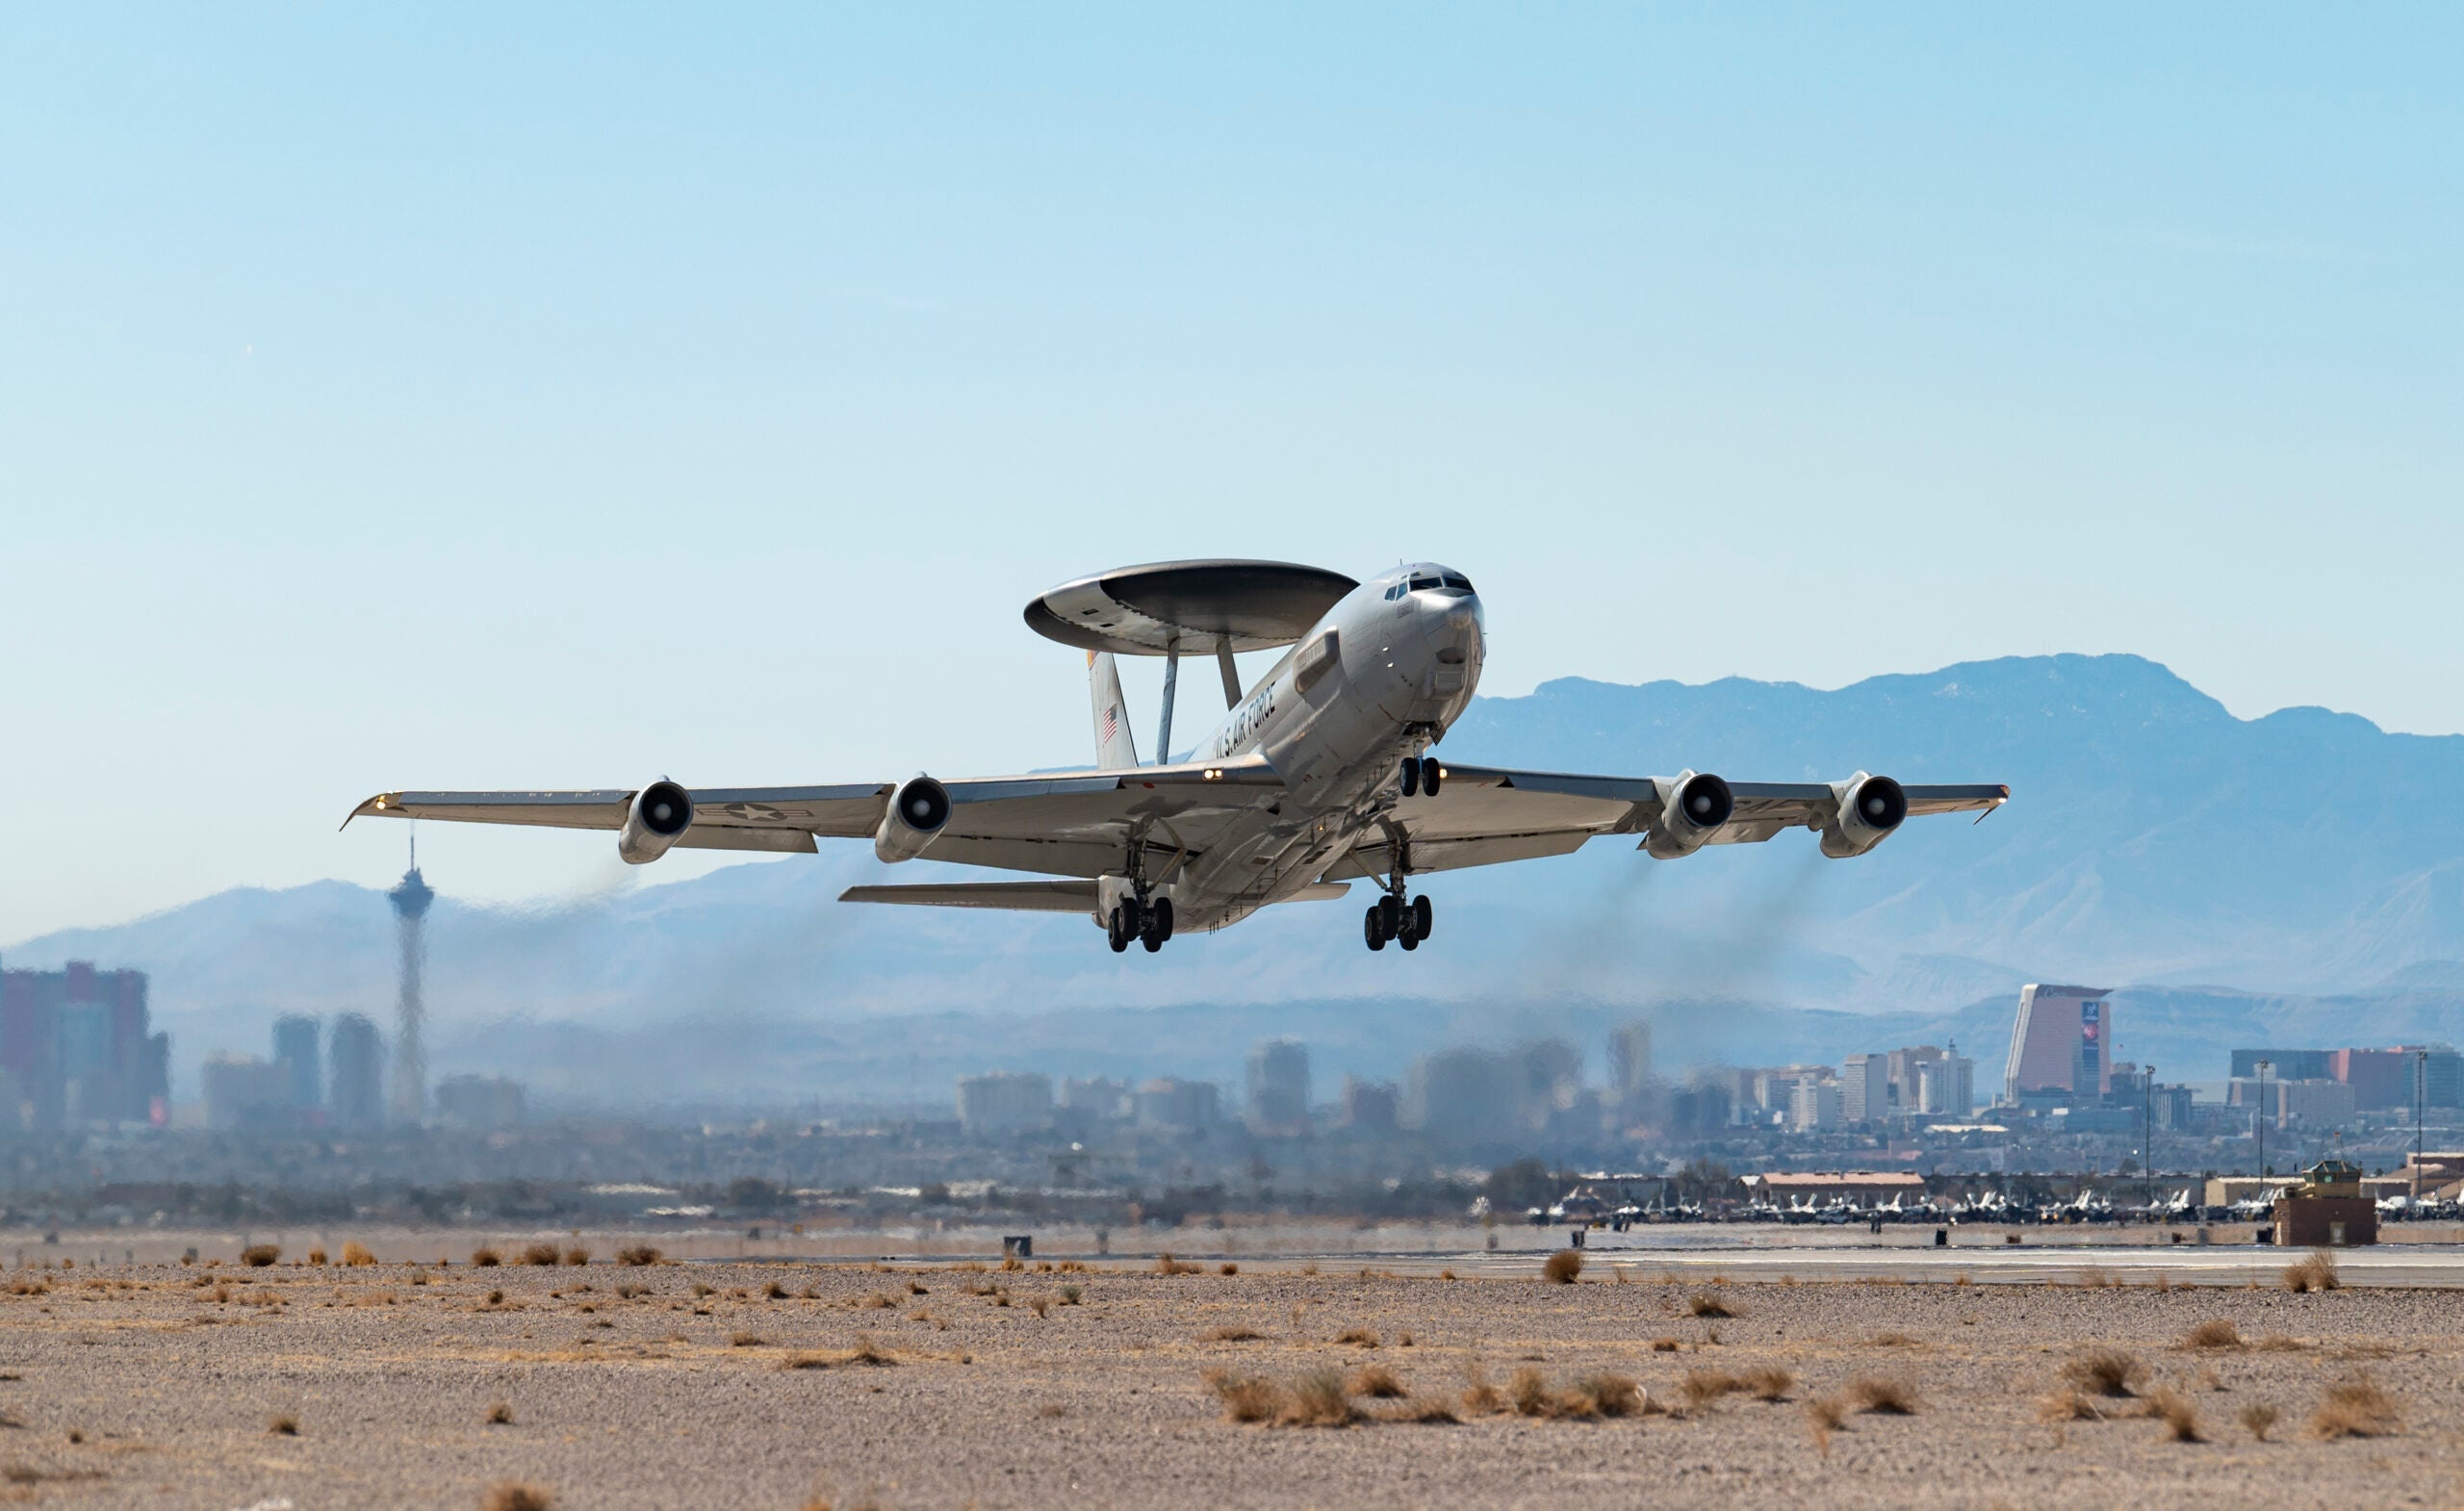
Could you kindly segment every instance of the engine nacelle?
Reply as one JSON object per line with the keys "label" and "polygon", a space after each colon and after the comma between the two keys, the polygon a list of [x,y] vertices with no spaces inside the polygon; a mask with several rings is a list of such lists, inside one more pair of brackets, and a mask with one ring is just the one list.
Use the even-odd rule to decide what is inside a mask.
{"label": "engine nacelle", "polygon": [[875,844],[877,857],[886,863],[916,858],[946,825],[952,811],[952,803],[945,786],[928,776],[918,775],[902,783],[895,791],[877,831]]}
{"label": "engine nacelle", "polygon": [[627,863],[647,864],[664,855],[693,823],[694,810],[690,796],[684,788],[671,781],[661,780],[646,786],[634,795],[618,838],[618,854]]}
{"label": "engine nacelle", "polygon": [[1733,814],[1733,797],[1728,783],[1714,774],[1687,771],[1673,779],[1654,779],[1660,795],[1660,814],[1648,831],[1642,848],[1657,859],[1678,858],[1694,853]]}
{"label": "engine nacelle", "polygon": [[1822,830],[1821,853],[1835,859],[1862,855],[1878,845],[1900,826],[1909,813],[1906,795],[1899,783],[1889,778],[1860,773],[1845,781],[1832,784],[1837,800],[1834,815]]}

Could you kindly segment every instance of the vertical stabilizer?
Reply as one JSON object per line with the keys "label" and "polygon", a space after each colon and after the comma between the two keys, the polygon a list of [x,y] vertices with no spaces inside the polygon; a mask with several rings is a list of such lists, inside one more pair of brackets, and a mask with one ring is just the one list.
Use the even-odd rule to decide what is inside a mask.
{"label": "vertical stabilizer", "polygon": [[1089,659],[1096,769],[1111,770],[1133,768],[1139,764],[1116,662],[1112,652],[1091,653]]}

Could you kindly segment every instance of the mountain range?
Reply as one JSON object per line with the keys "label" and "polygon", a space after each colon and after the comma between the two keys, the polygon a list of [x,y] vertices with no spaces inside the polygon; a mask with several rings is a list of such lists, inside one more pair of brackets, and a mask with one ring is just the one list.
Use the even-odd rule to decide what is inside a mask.
{"label": "mountain range", "polygon": [[[1716,771],[1736,780],[1836,780],[1863,768],[1912,781],[2007,781],[2014,801],[1983,822],[1918,820],[1865,858],[1823,861],[1805,833],[1658,863],[1611,839],[1570,858],[1426,878],[1439,910],[1434,937],[1416,955],[1361,949],[1354,903],[1289,905],[1219,935],[1176,938],[1160,956],[1109,954],[1096,928],[1071,917],[842,907],[838,890],[889,874],[860,844],[778,860],[527,909],[464,906],[444,875],[428,935],[436,1064],[529,1074],[552,1098],[670,1102],[787,1095],[892,1100],[908,1086],[943,1097],[952,1071],[1003,1065],[1231,1077],[1256,1036],[1290,1032],[1317,1045],[1322,1073],[1395,1074],[1404,1057],[1442,1042],[1561,1031],[1589,1045],[1618,1017],[1655,1017],[1664,1061],[1820,1058],[1957,1033],[1993,1085],[2017,986],[2033,979],[2121,986],[2118,1054],[2218,1077],[2228,1043],[2464,1038],[2464,737],[2391,734],[2353,715],[2297,707],[2244,721],[2161,666],[2139,657],[2061,655],[1974,662],[1829,690],[1735,679],[1701,685],[1553,680],[1525,697],[1478,699],[1444,744],[1456,761],[1595,772]],[[213,1048],[262,1049],[276,1012],[391,1009],[394,928],[381,893],[329,881],[279,891],[236,889],[125,924],[57,933],[0,948],[12,967],[83,959],[147,969],[181,1068]],[[896,881],[963,873],[915,861]]]}

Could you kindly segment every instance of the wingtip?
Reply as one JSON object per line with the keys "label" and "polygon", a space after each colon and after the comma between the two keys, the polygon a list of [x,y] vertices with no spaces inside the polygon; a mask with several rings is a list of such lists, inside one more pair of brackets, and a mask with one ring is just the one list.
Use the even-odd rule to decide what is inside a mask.
{"label": "wingtip", "polygon": [[348,813],[338,831],[346,830],[351,821],[360,816],[372,814],[382,814],[388,810],[388,807],[396,795],[392,793],[381,793],[367,800],[356,807]]}

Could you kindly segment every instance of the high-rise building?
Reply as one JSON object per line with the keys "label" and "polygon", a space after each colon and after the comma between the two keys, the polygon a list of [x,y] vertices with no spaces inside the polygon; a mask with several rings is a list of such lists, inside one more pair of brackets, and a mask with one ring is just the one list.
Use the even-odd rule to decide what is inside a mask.
{"label": "high-rise building", "polygon": [[1850,1056],[1843,1064],[1841,1078],[1841,1118],[1851,1124],[1882,1120],[1887,1116],[1890,1109],[1887,1078],[1888,1055],[1869,1053]]}
{"label": "high-rise building", "polygon": [[1300,1042],[1286,1037],[1264,1041],[1252,1049],[1246,1063],[1246,1123],[1251,1132],[1262,1137],[1296,1137],[1309,1133],[1310,1072],[1307,1050]]}
{"label": "high-rise building", "polygon": [[9,970],[0,972],[0,1126],[54,1129],[65,1122],[168,1122],[168,1037],[149,1032],[146,975],[134,969],[99,970],[90,961],[70,961],[63,971]]}
{"label": "high-rise building", "polygon": [[312,1016],[286,1015],[276,1019],[272,1032],[274,1063],[283,1067],[290,1081],[289,1104],[306,1114],[321,1108],[323,1101],[320,1021]]}
{"label": "high-rise building", "polygon": [[1042,1130],[1050,1125],[1054,1107],[1050,1078],[1042,1074],[1024,1072],[1000,1072],[961,1078],[958,1082],[958,1111],[963,1133],[970,1137],[992,1137]]}
{"label": "high-rise building", "polygon": [[1348,1075],[1343,1083],[1341,1118],[1343,1127],[1361,1133],[1375,1134],[1393,1134],[1399,1126],[1399,1095],[1393,1083],[1371,1083]]}
{"label": "high-rise building", "polygon": [[1789,1128],[1797,1132],[1815,1132],[1835,1128],[1841,1120],[1841,1099],[1837,1081],[1807,1078],[1795,1082],[1789,1096]]}
{"label": "high-rise building", "polygon": [[2238,1079],[2256,1079],[2258,1062],[2267,1061],[2271,1077],[2288,1080],[2333,1080],[2328,1050],[2260,1049],[2236,1049],[2231,1052],[2231,1077]]}
{"label": "high-rise building", "polygon": [[390,1111],[393,1122],[415,1127],[424,1119],[426,1096],[424,1029],[423,970],[424,958],[424,920],[436,895],[425,884],[417,865],[414,837],[410,866],[399,884],[388,893],[398,923],[399,968],[397,1032]]}
{"label": "high-rise building", "polygon": [[1213,1127],[1219,1120],[1219,1093],[1216,1084],[1157,1077],[1140,1085],[1135,1093],[1136,1118],[1141,1128],[1195,1133]]}
{"label": "high-rise building", "polygon": [[1401,1113],[1402,1125],[1447,1143],[1488,1143],[1511,1139],[1520,1131],[1526,1095],[1524,1067],[1503,1055],[1478,1048],[1453,1048],[1436,1051],[1414,1060],[1407,1068]]}
{"label": "high-rise building", "polygon": [[1112,1120],[1131,1116],[1130,1088],[1126,1082],[1116,1078],[1065,1078],[1061,1087],[1058,1101],[1061,1109],[1087,1114],[1096,1120]]}
{"label": "high-rise building", "polygon": [[377,1030],[370,1018],[358,1013],[344,1013],[334,1020],[328,1039],[327,1105],[331,1123],[346,1128],[368,1129],[379,1126],[384,1120],[383,1077],[383,1045]]}
{"label": "high-rise building", "polygon": [[282,1127],[293,1121],[287,1068],[253,1056],[240,1056],[217,1052],[204,1061],[201,1076],[209,1128],[222,1131]]}
{"label": "high-rise building", "polygon": [[1634,1107],[1643,1100],[1652,1080],[1652,1032],[1650,1023],[1638,1021],[1621,1026],[1612,1032],[1609,1042],[1609,1057],[1612,1081],[1610,1091],[1613,1100],[1622,1107]]}
{"label": "high-rise building", "polygon": [[2102,1095],[2109,1083],[2108,1050],[2113,1030],[2108,988],[2032,984],[2022,987],[2006,1071],[2005,1096],[2014,1103],[2029,1093],[2056,1092],[2092,1100]]}
{"label": "high-rise building", "polygon": [[525,1114],[525,1088],[521,1083],[507,1078],[466,1074],[444,1078],[436,1085],[434,1097],[437,1121],[449,1126],[477,1130],[497,1130],[520,1126]]}

